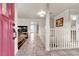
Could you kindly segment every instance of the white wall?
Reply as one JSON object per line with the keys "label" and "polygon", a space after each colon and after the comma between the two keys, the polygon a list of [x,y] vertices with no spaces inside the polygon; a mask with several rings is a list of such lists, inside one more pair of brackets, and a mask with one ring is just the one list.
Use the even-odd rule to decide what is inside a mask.
{"label": "white wall", "polygon": [[79,15],[77,15],[76,26],[77,32],[76,33],[78,42],[79,40]]}
{"label": "white wall", "polygon": [[[14,55],[15,53],[15,56],[18,51],[18,35],[17,28],[17,24],[18,16],[16,8],[15,9],[15,22],[14,20],[15,24],[15,25],[16,37],[14,41]],[[16,4],[15,5],[16,7]]]}
{"label": "white wall", "polygon": [[71,9],[70,11],[70,15],[75,15],[77,17],[75,21],[76,21],[76,32],[77,30],[76,34],[76,38],[78,42],[79,40],[79,10],[77,9]]}
{"label": "white wall", "polygon": [[54,19],[52,19],[54,18],[50,19],[50,28],[54,28]]}
{"label": "white wall", "polygon": [[21,25],[28,26],[28,33],[30,33],[30,26],[31,22],[37,22],[39,26],[39,33],[38,33],[43,43],[44,43],[45,39],[45,19],[36,19],[26,18],[22,19],[24,18],[19,18],[18,21],[18,26],[23,26]]}
{"label": "white wall", "polygon": [[[64,11],[58,15],[54,17],[54,26],[56,31],[55,35],[57,36],[55,37],[58,41],[58,45],[61,46],[62,46],[62,41],[63,39],[65,43],[65,41],[70,41],[70,36],[71,38],[70,33],[70,23],[69,14],[69,10],[66,10]],[[56,20],[60,18],[64,17],[62,18],[64,18],[64,23],[63,27],[56,27]]]}

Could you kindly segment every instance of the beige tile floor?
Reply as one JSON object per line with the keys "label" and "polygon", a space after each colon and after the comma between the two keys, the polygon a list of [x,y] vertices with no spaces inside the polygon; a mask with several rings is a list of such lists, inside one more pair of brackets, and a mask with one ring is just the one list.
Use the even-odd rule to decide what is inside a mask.
{"label": "beige tile floor", "polygon": [[[16,56],[79,56],[79,48],[75,48],[75,49],[59,49],[59,50],[45,51],[45,48],[44,45],[41,43],[40,38],[38,36],[35,36],[34,40],[31,41],[31,40],[28,39],[28,41],[25,42],[22,47],[20,48],[20,50],[17,52]],[[36,38],[37,37],[37,38]],[[33,38],[32,38],[33,39]]]}
{"label": "beige tile floor", "polygon": [[49,51],[41,50],[37,50],[33,47],[27,46],[27,43],[25,43],[18,52],[17,55],[18,56],[79,56],[79,49],[75,48],[77,49],[65,49],[55,50]]}

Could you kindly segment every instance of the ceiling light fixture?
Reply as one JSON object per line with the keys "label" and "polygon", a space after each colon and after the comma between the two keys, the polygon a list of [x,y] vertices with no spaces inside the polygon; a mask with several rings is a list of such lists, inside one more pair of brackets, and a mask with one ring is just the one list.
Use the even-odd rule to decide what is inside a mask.
{"label": "ceiling light fixture", "polygon": [[39,17],[44,17],[46,14],[46,12],[42,10],[37,13],[37,15],[41,16]]}
{"label": "ceiling light fixture", "polygon": [[71,19],[75,21],[77,19],[76,15],[71,15]]}

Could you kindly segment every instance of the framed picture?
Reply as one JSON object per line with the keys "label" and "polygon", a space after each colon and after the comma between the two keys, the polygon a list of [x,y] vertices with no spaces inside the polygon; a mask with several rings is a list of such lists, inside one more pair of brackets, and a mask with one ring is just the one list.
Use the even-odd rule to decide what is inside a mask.
{"label": "framed picture", "polygon": [[62,27],[63,26],[64,18],[63,17],[56,20],[56,27]]}

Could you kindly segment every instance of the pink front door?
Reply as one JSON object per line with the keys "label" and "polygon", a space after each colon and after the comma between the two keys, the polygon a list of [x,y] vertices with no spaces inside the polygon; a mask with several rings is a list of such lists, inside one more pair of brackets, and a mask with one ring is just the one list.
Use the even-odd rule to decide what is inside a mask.
{"label": "pink front door", "polygon": [[14,23],[13,11],[11,11],[15,9],[11,9],[14,7],[13,4],[7,4],[7,14],[5,15],[3,15],[2,10],[2,4],[0,4],[0,9],[1,7],[0,12],[0,56],[13,56],[14,54],[14,50],[13,37],[13,21]]}

